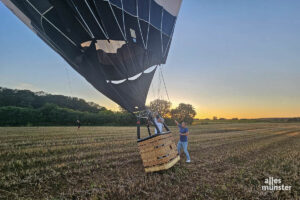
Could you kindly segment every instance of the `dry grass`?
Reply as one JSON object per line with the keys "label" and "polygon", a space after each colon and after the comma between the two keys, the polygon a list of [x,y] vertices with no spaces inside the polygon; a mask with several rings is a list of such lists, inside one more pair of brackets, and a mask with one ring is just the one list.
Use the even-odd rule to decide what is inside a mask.
{"label": "dry grass", "polygon": [[[144,174],[141,160],[138,153],[134,127],[83,127],[79,132],[73,127],[48,127],[0,128],[0,199],[96,199],[251,199],[300,199],[300,124],[212,124],[190,127],[189,149],[193,163],[185,164],[183,154],[180,163],[168,171],[150,174]],[[261,189],[264,179],[272,176],[276,178],[281,178],[284,185],[292,185],[292,190],[283,192],[263,192]],[[172,127],[175,136],[176,128]]]}

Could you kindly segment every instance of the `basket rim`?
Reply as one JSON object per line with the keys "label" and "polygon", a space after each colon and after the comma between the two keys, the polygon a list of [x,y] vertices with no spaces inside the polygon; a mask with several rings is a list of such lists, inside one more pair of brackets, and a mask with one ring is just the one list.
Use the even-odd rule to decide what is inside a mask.
{"label": "basket rim", "polygon": [[162,135],[169,134],[172,132],[170,131],[165,132],[156,134],[143,138],[137,140],[138,143],[144,141],[145,141],[152,138]]}

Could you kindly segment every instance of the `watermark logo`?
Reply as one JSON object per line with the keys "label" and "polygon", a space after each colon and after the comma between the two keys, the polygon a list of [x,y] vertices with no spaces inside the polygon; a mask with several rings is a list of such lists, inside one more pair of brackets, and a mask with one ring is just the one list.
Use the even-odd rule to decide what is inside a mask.
{"label": "watermark logo", "polygon": [[291,186],[287,186],[283,184],[281,179],[270,177],[268,178],[266,178],[264,182],[265,185],[262,186],[262,190],[265,191],[289,191],[291,190]]}

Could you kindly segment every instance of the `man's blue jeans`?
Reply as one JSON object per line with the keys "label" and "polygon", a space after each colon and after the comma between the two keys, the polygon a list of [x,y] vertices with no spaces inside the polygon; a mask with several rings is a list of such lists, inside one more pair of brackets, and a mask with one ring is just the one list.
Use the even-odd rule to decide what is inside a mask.
{"label": "man's blue jeans", "polygon": [[187,149],[188,145],[188,142],[183,142],[179,141],[177,145],[177,149],[180,156],[181,147],[183,147],[184,152],[187,158],[187,160],[190,160],[190,157]]}

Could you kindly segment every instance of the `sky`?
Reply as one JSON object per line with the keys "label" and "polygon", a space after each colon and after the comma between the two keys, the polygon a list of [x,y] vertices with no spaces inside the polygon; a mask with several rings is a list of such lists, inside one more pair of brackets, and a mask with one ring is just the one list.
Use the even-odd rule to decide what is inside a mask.
{"label": "sky", "polygon": [[[210,118],[214,116],[229,118],[300,117],[300,1],[296,0],[184,0],[179,14],[171,48],[166,65],[163,66],[164,77],[170,99],[174,108],[180,103],[190,103],[196,108],[198,118]],[[56,53],[41,40],[0,2],[0,86],[9,88],[28,89],[35,91],[44,91],[49,93],[80,97],[88,101],[92,101],[113,110],[117,110],[118,106],[96,90],[83,78],[76,72]],[[150,89],[147,102],[157,97],[158,89],[158,78],[157,74]],[[161,92],[165,99],[167,94]]]}

